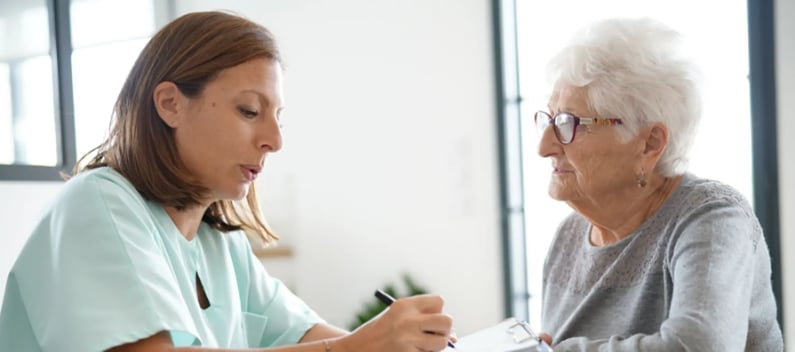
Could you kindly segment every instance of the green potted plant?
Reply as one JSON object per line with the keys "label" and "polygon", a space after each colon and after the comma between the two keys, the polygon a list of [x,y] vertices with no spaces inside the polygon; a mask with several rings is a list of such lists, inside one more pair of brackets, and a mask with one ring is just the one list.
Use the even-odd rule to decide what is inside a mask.
{"label": "green potted plant", "polygon": [[[353,331],[382,312],[387,306],[377,299],[368,300],[368,301],[362,309],[356,314],[356,318],[348,326],[349,331]],[[405,294],[400,294],[393,284],[388,284],[381,289],[391,296],[396,298],[408,297],[427,293],[429,291],[417,284],[415,280],[408,274],[404,273],[401,278],[405,288]]]}

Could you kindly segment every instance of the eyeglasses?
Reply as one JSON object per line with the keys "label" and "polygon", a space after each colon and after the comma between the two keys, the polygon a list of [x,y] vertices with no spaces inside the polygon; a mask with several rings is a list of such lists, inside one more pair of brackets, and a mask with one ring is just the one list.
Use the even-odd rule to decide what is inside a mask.
{"label": "eyeglasses", "polygon": [[537,132],[539,136],[542,136],[548,126],[553,125],[553,129],[557,139],[562,144],[566,145],[572,143],[576,135],[576,130],[579,125],[618,125],[622,124],[622,119],[600,118],[588,118],[578,117],[572,114],[564,112],[560,112],[553,117],[548,113],[544,111],[539,111],[535,113],[534,118]]}

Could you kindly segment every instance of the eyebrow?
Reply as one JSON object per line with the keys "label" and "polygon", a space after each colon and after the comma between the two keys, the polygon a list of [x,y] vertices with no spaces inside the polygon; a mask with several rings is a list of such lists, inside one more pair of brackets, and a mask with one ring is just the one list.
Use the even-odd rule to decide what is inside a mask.
{"label": "eyebrow", "polygon": [[[575,113],[575,110],[568,106],[564,106],[563,108],[559,109],[560,110],[556,112],[558,113],[563,112],[575,115],[579,115]],[[551,106],[547,105],[547,109],[549,110],[550,115],[555,115],[557,114],[553,114],[553,108],[552,110]]]}
{"label": "eyebrow", "polygon": [[[271,106],[275,105],[273,103],[266,95],[259,91],[255,89],[245,89],[240,93],[252,93],[256,95],[264,102],[266,106]],[[279,112],[283,111],[286,107],[286,106],[281,105],[277,110],[277,112]]]}

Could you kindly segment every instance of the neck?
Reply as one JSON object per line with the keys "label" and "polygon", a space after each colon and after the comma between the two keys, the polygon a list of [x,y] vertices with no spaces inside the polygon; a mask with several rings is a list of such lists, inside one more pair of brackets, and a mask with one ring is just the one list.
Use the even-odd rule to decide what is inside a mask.
{"label": "neck", "polygon": [[681,181],[682,175],[670,178],[654,175],[650,179],[646,187],[632,189],[617,196],[613,193],[606,199],[592,199],[586,205],[570,204],[574,210],[581,214],[593,225],[590,237],[591,243],[595,246],[606,246],[617,242],[630,235],[657,211],[671,195]]}
{"label": "neck", "polygon": [[166,212],[181,234],[190,242],[195,237],[207,207],[203,206],[195,206],[181,210],[172,207],[164,206]]}

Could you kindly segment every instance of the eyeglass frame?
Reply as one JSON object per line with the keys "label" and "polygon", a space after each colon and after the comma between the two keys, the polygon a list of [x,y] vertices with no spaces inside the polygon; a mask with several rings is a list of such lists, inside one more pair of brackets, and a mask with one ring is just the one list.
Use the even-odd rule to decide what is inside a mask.
{"label": "eyeglass frame", "polygon": [[[623,124],[622,119],[612,118],[601,118],[595,117],[591,118],[585,117],[579,117],[571,113],[565,112],[559,112],[553,116],[549,113],[540,109],[534,115],[534,121],[537,132],[541,137],[546,130],[551,124],[553,127],[553,131],[559,143],[566,145],[570,144],[575,140],[577,128],[580,125],[599,125],[606,126],[619,125]],[[574,121],[574,125],[572,129],[571,138],[569,141],[565,142],[561,139],[560,130],[557,124],[557,118],[562,115],[566,115],[571,117]],[[539,115],[541,114],[545,117],[544,122],[546,122],[543,128],[539,128]]]}
{"label": "eyeglass frame", "polygon": [[[529,324],[525,321],[521,320],[517,320],[514,324],[508,327],[508,332],[511,336],[515,343],[519,343],[520,344],[532,340],[536,341],[536,352],[552,352],[552,348],[539,336],[535,334]],[[522,330],[525,337],[523,337],[517,334],[516,330]]]}

